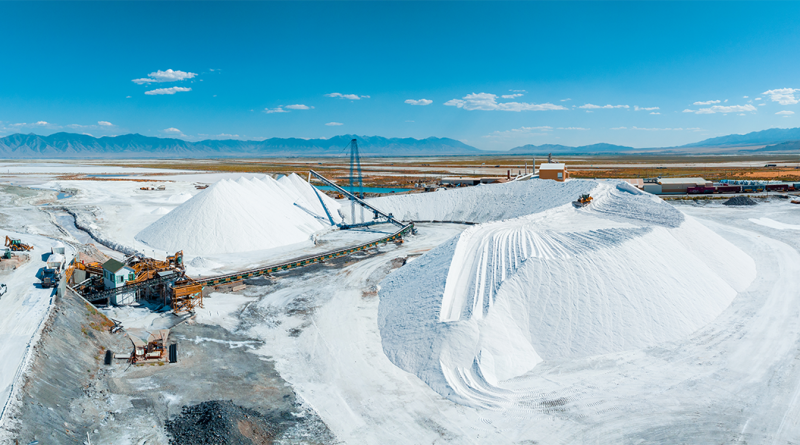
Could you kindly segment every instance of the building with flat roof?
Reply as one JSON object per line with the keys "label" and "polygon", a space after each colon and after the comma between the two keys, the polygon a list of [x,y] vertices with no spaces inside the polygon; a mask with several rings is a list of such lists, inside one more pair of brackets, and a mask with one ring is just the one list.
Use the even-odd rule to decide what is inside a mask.
{"label": "building with flat roof", "polygon": [[712,187],[713,183],[697,176],[693,178],[657,178],[645,180],[643,185],[644,187],[644,191],[655,194],[686,194],[689,187]]}
{"label": "building with flat roof", "polygon": [[539,179],[547,179],[559,181],[563,182],[565,180],[569,177],[566,167],[566,164],[562,163],[542,163],[539,167]]}

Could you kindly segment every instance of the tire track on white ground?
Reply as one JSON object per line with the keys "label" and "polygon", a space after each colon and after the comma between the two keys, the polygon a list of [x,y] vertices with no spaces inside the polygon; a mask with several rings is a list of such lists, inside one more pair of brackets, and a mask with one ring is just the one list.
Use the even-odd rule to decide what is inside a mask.
{"label": "tire track on white ground", "polygon": [[[27,234],[19,234],[5,231],[12,237],[19,238],[34,245],[34,250],[30,253],[30,261],[15,270],[4,272],[2,280],[8,287],[8,292],[0,298],[0,373],[0,437],[7,428],[19,389],[18,385],[22,376],[26,372],[45,322],[50,317],[55,290],[38,287],[37,271],[46,264],[41,259],[43,253],[48,252],[55,241],[42,236]],[[71,246],[67,245],[67,261],[70,261],[73,253]]]}

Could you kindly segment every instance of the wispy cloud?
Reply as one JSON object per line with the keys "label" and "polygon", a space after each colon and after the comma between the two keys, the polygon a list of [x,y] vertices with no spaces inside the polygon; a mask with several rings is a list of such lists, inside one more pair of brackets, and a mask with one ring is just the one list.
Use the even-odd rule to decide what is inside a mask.
{"label": "wispy cloud", "polygon": [[426,106],[432,104],[433,102],[432,100],[424,99],[425,98],[417,100],[412,99],[408,99],[403,102],[411,105],[415,105]]}
{"label": "wispy cloud", "polygon": [[340,98],[352,100],[358,100],[366,98],[370,98],[370,96],[366,95],[362,95],[360,96],[356,94],[343,94],[336,92],[334,93],[325,94],[326,97],[336,98]]}
{"label": "wispy cloud", "polygon": [[698,101],[693,103],[693,105],[701,106],[706,105],[710,105],[720,103],[722,102],[719,100],[710,100],[708,101]]}
{"label": "wispy cloud", "polygon": [[773,102],[777,102],[782,105],[789,105],[796,104],[800,101],[793,95],[796,93],[800,92],[800,89],[783,88],[777,89],[769,90],[761,94],[767,95]]}
{"label": "wispy cloud", "polygon": [[657,107],[644,107],[634,106],[634,110],[637,111],[649,111],[658,110],[661,108]]}
{"label": "wispy cloud", "polygon": [[746,105],[737,105],[725,106],[717,105],[707,108],[701,108],[696,110],[688,109],[683,110],[684,113],[707,114],[716,114],[720,113],[723,114],[734,113],[749,112],[756,111],[756,108],[752,105],[748,104]]}
{"label": "wispy cloud", "polygon": [[147,78],[133,79],[132,82],[139,84],[151,83],[174,82],[194,78],[198,74],[189,72],[185,72],[178,70],[169,69],[164,71],[160,70],[149,74]]}
{"label": "wispy cloud", "polygon": [[788,117],[789,115],[793,115],[794,113],[793,111],[786,110],[780,111],[774,114],[779,115],[783,115]]}
{"label": "wispy cloud", "polygon": [[509,92],[516,93],[527,93],[527,91],[523,89],[518,90],[512,89],[510,89]]}
{"label": "wispy cloud", "polygon": [[626,109],[630,108],[629,105],[612,105],[608,104],[603,106],[596,105],[587,103],[577,108],[584,109],[609,109],[622,108]]}
{"label": "wispy cloud", "polygon": [[570,101],[573,99],[569,98],[565,98],[567,99],[562,99],[559,101],[563,102]]}
{"label": "wispy cloud", "polygon": [[146,95],[172,95],[178,92],[186,92],[191,91],[191,88],[179,87],[171,87],[169,88],[162,88],[151,90],[145,92]]}
{"label": "wispy cloud", "polygon": [[505,99],[515,99],[513,98],[524,96],[524,94],[520,93],[513,93],[515,94],[502,95],[501,97]]}
{"label": "wispy cloud", "polygon": [[461,99],[451,99],[443,104],[447,106],[452,106],[466,110],[479,110],[490,111],[494,110],[507,111],[533,111],[556,110],[566,110],[567,108],[549,103],[539,104],[515,102],[511,102],[497,103],[497,95],[488,93],[473,93],[465,96]]}
{"label": "wispy cloud", "polygon": [[569,130],[586,131],[590,130],[589,128],[577,127],[559,127],[556,129],[561,130]]}
{"label": "wispy cloud", "polygon": [[640,127],[634,126],[629,128],[624,126],[620,127],[611,128],[611,130],[626,130],[631,129],[629,130],[646,131],[702,131],[702,129],[694,127],[692,128],[682,128],[678,127],[674,128],[654,128]]}
{"label": "wispy cloud", "polygon": [[288,105],[284,107],[284,108],[292,110],[307,110],[315,108],[313,106],[309,106],[302,104],[294,104],[292,105]]}
{"label": "wispy cloud", "polygon": [[515,136],[526,135],[546,135],[542,132],[548,132],[553,130],[553,127],[549,126],[544,126],[526,127],[524,126],[522,127],[504,131],[495,131],[488,135],[483,136],[489,138],[498,138]]}
{"label": "wispy cloud", "polygon": [[758,101],[762,100],[762,98],[760,97],[758,97],[753,100]]}
{"label": "wispy cloud", "polygon": [[330,122],[325,124],[327,126],[342,126],[343,124],[344,123],[334,122]]}
{"label": "wispy cloud", "polygon": [[265,108],[264,112],[267,114],[280,113],[286,113],[290,112],[280,107],[269,109],[271,108]]}
{"label": "wispy cloud", "polygon": [[107,121],[98,121],[98,125],[103,126],[109,127],[114,125],[113,124]]}
{"label": "wispy cloud", "polygon": [[655,115],[659,115],[662,113],[658,112],[652,112],[648,114]]}
{"label": "wispy cloud", "polygon": [[176,134],[180,134],[182,133],[181,130],[178,129],[173,127],[172,127],[162,130],[164,133]]}

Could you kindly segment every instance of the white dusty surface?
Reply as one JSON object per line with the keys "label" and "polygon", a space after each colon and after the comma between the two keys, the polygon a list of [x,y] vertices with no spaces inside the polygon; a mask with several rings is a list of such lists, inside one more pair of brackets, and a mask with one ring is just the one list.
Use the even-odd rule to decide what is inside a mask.
{"label": "white dusty surface", "polygon": [[[51,307],[54,290],[42,288],[38,278],[39,270],[45,266],[45,259],[56,241],[41,236],[3,231],[3,237],[7,235],[34,246],[34,250],[30,252],[30,260],[15,270],[0,271],[0,283],[7,284],[8,292],[0,298],[0,362],[0,425],[12,392],[20,389],[13,386],[25,369],[29,361],[32,347],[35,343],[43,323]],[[71,261],[75,250],[66,245],[67,261]]]}
{"label": "white dusty surface", "polygon": [[[800,349],[800,244],[791,232],[768,228],[748,221],[757,216],[786,222],[797,216],[788,205],[771,203],[744,209],[678,207],[689,216],[678,228],[654,224],[647,233],[663,243],[666,231],[701,263],[711,242],[752,260],[756,271],[748,272],[748,265],[733,264],[733,272],[744,271],[739,278],[712,263],[692,264],[728,283],[736,292],[728,305],[694,332],[638,348],[592,355],[546,359],[518,376],[476,389],[476,393],[490,404],[458,403],[441,396],[417,377],[394,366],[382,352],[378,299],[361,293],[366,281],[393,259],[441,245],[437,251],[447,250],[447,241],[460,230],[454,226],[420,226],[420,234],[402,246],[338,270],[293,280],[256,303],[260,313],[273,314],[248,331],[267,341],[261,352],[276,359],[279,371],[318,412],[344,443],[526,443],[714,443],[718,442],[787,443],[800,439],[800,368],[795,357]],[[280,310],[301,302],[314,310],[304,318],[281,315]],[[426,257],[419,257],[397,272],[424,262]],[[442,302],[429,307],[438,317]],[[603,223],[625,227],[621,219]],[[294,327],[303,330],[298,336],[289,335]],[[429,267],[443,262],[431,261]]]}
{"label": "white dusty surface", "polygon": [[[585,181],[570,181],[565,188],[548,190],[548,199],[537,199],[533,190],[521,200],[497,187],[498,199],[491,197],[492,186],[477,187],[481,197],[439,197],[439,191],[432,205],[417,203],[404,210],[399,202],[390,203],[396,216],[418,219],[460,219],[487,222],[462,236],[465,226],[420,224],[419,234],[402,245],[380,247],[381,254],[335,268],[327,265],[269,286],[250,286],[240,294],[212,294],[197,320],[250,334],[265,342],[255,353],[274,360],[280,373],[315,410],[343,443],[403,444],[408,443],[745,443],[782,444],[800,442],[800,242],[793,227],[800,221],[800,206],[781,201],[746,207],[675,205],[682,215],[613,189],[597,190],[597,203],[577,211],[568,204],[587,188]],[[197,192],[189,182],[167,183],[167,192],[137,192],[138,183],[54,181],[50,185],[78,189],[78,196],[65,199],[111,240],[143,250],[150,248],[133,240],[134,235]],[[441,331],[417,329],[429,342],[392,345],[381,332],[388,318],[382,301],[391,281],[414,269],[418,272],[407,294],[418,293],[417,307],[405,305],[407,316],[449,327]],[[0,206],[3,228],[18,228],[25,240],[59,235],[37,209],[16,203],[13,210]],[[263,252],[292,257],[291,245],[285,250],[266,250],[245,255],[199,255],[196,271],[217,271],[270,260]],[[420,347],[429,356],[443,388],[394,364],[422,363]],[[463,277],[455,273],[446,311],[442,310],[450,266],[458,250]],[[31,306],[24,324],[29,328],[46,313],[49,302]],[[134,312],[125,315],[130,323],[154,328],[160,321]],[[407,257],[407,263],[381,284],[393,260]],[[440,354],[454,337],[467,340],[449,344],[449,357]],[[511,361],[494,350],[514,351]],[[350,242],[342,234],[329,243]],[[39,280],[29,277],[21,280],[29,285]],[[534,297],[553,296],[549,303]],[[564,286],[546,286],[547,279]],[[598,322],[616,316],[615,323]]]}

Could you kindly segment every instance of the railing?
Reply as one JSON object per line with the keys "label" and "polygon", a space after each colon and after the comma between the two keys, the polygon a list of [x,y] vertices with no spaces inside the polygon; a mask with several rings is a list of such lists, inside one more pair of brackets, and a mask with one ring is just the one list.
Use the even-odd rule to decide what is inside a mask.
{"label": "railing", "polygon": [[85,296],[88,301],[93,302],[108,298],[112,296],[131,292],[157,284],[174,280],[180,277],[175,273],[169,275],[157,277],[149,280],[102,291]]}
{"label": "railing", "polygon": [[[311,264],[317,263],[347,255],[373,247],[377,247],[380,244],[397,240],[402,238],[412,232],[414,228],[414,223],[408,223],[399,230],[390,235],[377,240],[355,246],[314,255],[297,258],[281,263],[245,271],[222,275],[203,279],[204,278],[195,279],[193,283],[188,283],[184,286],[195,286],[199,284],[203,286],[216,285],[223,284],[266,275],[276,272],[299,268]],[[182,285],[176,285],[175,290],[181,289]]]}

